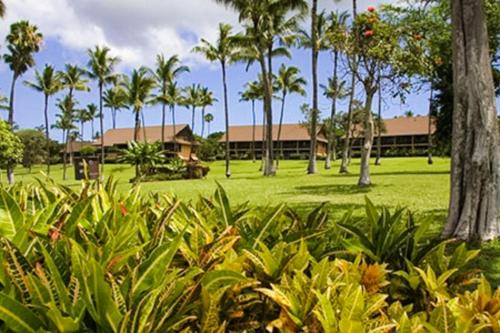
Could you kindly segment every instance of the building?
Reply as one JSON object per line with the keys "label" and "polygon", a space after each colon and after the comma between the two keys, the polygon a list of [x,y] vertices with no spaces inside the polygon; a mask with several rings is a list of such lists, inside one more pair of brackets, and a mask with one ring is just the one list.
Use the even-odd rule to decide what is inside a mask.
{"label": "building", "polygon": [[[185,124],[180,124],[175,126],[169,125],[165,125],[165,150],[171,153],[170,156],[177,156],[183,159],[189,159],[192,155],[193,149],[197,144],[189,125]],[[116,129],[111,129],[106,131],[103,138],[108,157],[112,157],[114,154],[118,155],[120,149],[126,149],[129,142],[133,141],[135,128],[118,128]],[[141,143],[143,141],[154,142],[161,141],[162,135],[162,126],[152,126],[150,127],[140,128],[138,139]],[[99,147],[100,143],[99,138],[94,144]]]}
{"label": "building", "polygon": [[[403,116],[390,119],[384,119],[382,128],[381,141],[382,154],[392,153],[394,155],[400,155],[403,153],[412,155],[424,153],[429,147],[429,116],[421,116],[407,117]],[[359,155],[364,141],[362,129],[361,131],[354,130],[354,138],[352,142],[352,151],[353,155]],[[431,124],[431,132],[433,135],[436,130],[434,119]],[[378,133],[376,133],[374,143],[374,151],[377,146],[377,141]]]}
{"label": "building", "polygon": [[[278,129],[279,125],[273,125],[273,138],[275,154],[282,152],[284,159],[307,159],[309,154],[311,137],[306,127],[300,124],[283,124],[281,132],[280,141],[277,140],[278,134]],[[253,125],[246,126],[229,126],[230,153],[232,158],[243,159],[252,157],[253,131]],[[263,146],[263,126],[258,124],[255,128],[255,149],[256,157],[259,158],[262,156]],[[325,158],[327,149],[327,140],[324,134],[323,127],[318,131],[317,142],[317,155]],[[226,141],[225,135],[219,140],[222,144]]]}

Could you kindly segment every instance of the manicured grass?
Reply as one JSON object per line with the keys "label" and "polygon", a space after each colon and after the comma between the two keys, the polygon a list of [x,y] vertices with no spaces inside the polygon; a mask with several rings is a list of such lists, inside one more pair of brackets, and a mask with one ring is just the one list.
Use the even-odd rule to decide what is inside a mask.
{"label": "manicured grass", "polygon": [[[262,206],[284,203],[302,212],[309,211],[322,203],[327,202],[333,219],[337,219],[352,208],[355,215],[363,215],[364,196],[368,197],[377,205],[384,205],[391,208],[400,206],[407,207],[414,212],[417,220],[430,220],[433,226],[433,232],[437,234],[445,221],[449,196],[449,176],[450,160],[445,158],[435,158],[434,165],[428,165],[425,158],[388,158],[383,160],[381,166],[371,166],[373,187],[361,189],[357,185],[359,166],[359,160],[354,160],[350,167],[351,174],[343,175],[338,174],[339,165],[337,161],[329,172],[323,168],[323,161],[318,161],[318,175],[306,175],[307,161],[281,161],[277,176],[268,178],[262,177],[259,168],[260,162],[242,161],[232,161],[231,167],[233,175],[229,180],[224,177],[224,163],[220,161],[209,164],[211,170],[207,178],[202,180],[189,180],[143,183],[140,188],[146,192],[171,193],[185,200],[192,200],[201,195],[206,196],[212,195],[218,182],[224,187],[233,205],[248,202],[253,205]],[[497,285],[500,281],[500,242],[494,242],[486,245],[484,252],[479,261],[479,266],[487,268],[489,277]],[[134,169],[127,165],[106,165],[106,176],[112,175],[119,183],[119,190],[128,191],[132,185],[127,181],[133,177]],[[35,177],[43,177],[41,173],[46,167],[41,166],[33,168],[32,174],[18,167],[16,174],[16,181],[32,182]],[[62,166],[53,166],[51,176],[57,181],[62,180]],[[61,183],[72,186],[79,186],[79,181],[69,180]],[[69,178],[73,179],[74,173],[72,167],[68,171]],[[4,174],[1,181],[5,183]]]}

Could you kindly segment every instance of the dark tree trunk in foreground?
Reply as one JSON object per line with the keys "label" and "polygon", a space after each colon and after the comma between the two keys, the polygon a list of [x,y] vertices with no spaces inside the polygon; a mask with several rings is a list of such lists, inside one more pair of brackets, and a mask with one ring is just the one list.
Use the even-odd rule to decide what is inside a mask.
{"label": "dark tree trunk in foreground", "polygon": [[486,24],[484,1],[472,0],[452,0],[454,106],[453,119],[452,148],[451,191],[448,219],[443,232],[444,236],[470,240],[475,239],[488,240],[500,236],[500,223],[498,213],[498,143],[498,128],[496,112],[496,104]]}
{"label": "dark tree trunk in foreground", "polygon": [[432,118],[433,114],[432,109],[433,111],[433,104],[432,106],[433,100],[433,88],[431,85],[430,94],[429,104],[428,127],[428,164],[431,165],[433,164],[432,147]]}
{"label": "dark tree trunk in foreground", "polygon": [[261,164],[259,170],[260,171],[262,171],[264,167],[265,161],[265,156],[266,130],[266,113],[264,109],[263,110],[263,115],[262,130],[262,134],[261,153]]}
{"label": "dark tree trunk in foreground", "polygon": [[[17,79],[17,76],[14,72],[11,85],[11,87],[9,103],[8,122],[11,127],[11,130],[14,131],[14,103],[15,87]],[[14,165],[10,163],[7,167],[7,176],[8,182],[9,184],[13,184],[15,180],[14,179]]]}
{"label": "dark tree trunk in foreground", "polygon": [[[336,160],[337,156],[336,151],[336,140],[337,142],[336,133],[336,121],[335,123],[336,109],[337,97],[338,91],[332,97],[331,113],[330,116],[331,122],[329,131],[330,131],[328,138],[327,147],[327,154],[325,162],[325,169],[327,170],[331,169],[331,162]],[[337,90],[339,88],[337,83],[338,77],[337,73],[338,67],[338,51],[334,51],[334,58],[333,75],[332,79],[336,86]]]}
{"label": "dark tree trunk in foreground", "polygon": [[[345,130],[344,148],[343,148],[341,165],[339,172],[342,173],[348,173],[348,166],[350,163],[350,147],[352,120],[353,109],[355,96],[356,86],[356,80],[357,62],[357,58],[355,54],[353,54],[351,59],[352,63],[351,84],[351,89],[349,99],[349,104],[347,118],[347,122]],[[356,20],[357,14],[357,4],[356,0],[353,0],[353,19]]]}
{"label": "dark tree trunk in foreground", "polygon": [[105,160],[104,139],[104,133],[103,112],[103,88],[104,84],[103,82],[99,82],[99,113],[100,133],[100,137],[101,159],[101,171],[100,169],[101,174],[100,177],[103,182],[104,180],[104,172]]}
{"label": "dark tree trunk in foreground", "polygon": [[225,138],[226,138],[225,143],[226,152],[225,153],[225,174],[227,178],[231,177],[230,163],[230,159],[229,126],[229,109],[227,89],[226,64],[223,62],[221,63],[222,69],[223,90],[224,96],[224,102],[225,124],[225,129],[226,133]]}
{"label": "dark tree trunk in foreground", "polygon": [[318,38],[317,23],[318,18],[317,15],[317,0],[313,0],[312,4],[311,13],[312,18],[311,22],[312,30],[311,28],[312,46],[312,70],[313,92],[313,96],[311,114],[312,112],[311,121],[311,141],[309,157],[309,162],[307,172],[309,174],[316,174],[316,168],[317,140],[317,114],[319,113],[318,106],[318,79],[317,75],[318,59],[318,54],[319,52],[317,42]]}
{"label": "dark tree trunk in foreground", "polygon": [[252,122],[253,120],[252,127],[252,160],[254,164],[256,161],[255,145],[256,127],[256,123],[255,104],[255,100],[252,100]]}
{"label": "dark tree trunk in foreground", "polygon": [[45,130],[46,143],[47,155],[47,161],[46,159],[47,167],[47,175],[50,175],[50,135],[49,130],[48,109],[48,105],[49,99],[48,95],[45,96],[44,105],[44,110]]}
{"label": "dark tree trunk in foreground", "polygon": [[67,157],[68,153],[69,137],[69,130],[66,130],[66,132],[64,142],[63,164],[63,180],[66,180],[67,178]]}
{"label": "dark tree trunk in foreground", "polygon": [[361,156],[360,174],[358,182],[358,185],[363,187],[371,185],[370,170],[370,160],[374,137],[374,127],[373,116],[371,111],[372,103],[375,92],[375,90],[366,89],[365,111],[364,132],[364,142],[362,147]]}
{"label": "dark tree trunk in foreground", "polygon": [[273,157],[274,151],[272,136],[273,125],[272,112],[272,98],[273,94],[272,81],[270,83],[264,56],[262,54],[259,58],[261,67],[264,86],[264,111],[266,119],[265,148],[264,157],[263,176],[271,176],[275,175],[275,171],[273,163]]}
{"label": "dark tree trunk in foreground", "polygon": [[277,154],[276,159],[276,168],[280,167],[279,166],[279,161],[283,154],[283,145],[281,141],[280,142],[281,137],[282,127],[284,114],[286,97],[286,92],[284,92],[282,96],[282,101],[280,115],[277,138],[277,142],[279,149],[279,154]]}

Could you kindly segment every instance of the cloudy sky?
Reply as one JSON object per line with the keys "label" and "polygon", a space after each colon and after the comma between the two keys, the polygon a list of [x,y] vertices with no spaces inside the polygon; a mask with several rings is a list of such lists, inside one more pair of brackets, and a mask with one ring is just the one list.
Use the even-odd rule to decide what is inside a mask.
{"label": "cloudy sky", "polygon": [[[6,19],[0,24],[0,36],[5,36],[11,23],[25,18],[38,26],[45,39],[42,51],[36,55],[37,67],[41,69],[46,62],[61,70],[65,63],[74,63],[83,66],[87,63],[86,50],[95,45],[108,45],[121,60],[118,70],[128,73],[131,69],[142,65],[153,66],[156,54],[163,53],[168,56],[178,54],[184,62],[191,67],[191,72],[180,78],[182,87],[196,82],[209,87],[221,101],[220,71],[216,65],[207,63],[203,58],[191,52],[192,48],[203,38],[215,40],[218,22],[231,23],[238,32],[237,14],[210,0],[13,0],[5,0],[7,11]],[[229,70],[229,79],[231,118],[232,124],[245,124],[251,121],[250,105],[240,104],[238,93],[246,82],[256,78],[258,67],[245,71],[244,65],[234,65]],[[43,123],[42,96],[30,90],[20,82],[16,90],[15,121],[22,127],[33,127]],[[406,105],[394,100],[384,100],[384,112],[388,118],[411,109],[417,114],[425,114],[427,109],[427,97],[423,94],[411,94]],[[292,60],[276,59],[275,69],[282,63],[298,66],[304,77],[310,81],[310,51],[294,50]],[[310,97],[294,97],[290,98],[286,111],[285,122],[296,122],[302,119],[298,105],[310,101]],[[320,81],[324,83],[331,72],[331,59],[329,53],[322,53],[320,60]],[[329,11],[350,9],[350,1],[320,0],[320,6]],[[11,77],[6,65],[0,64],[0,93],[7,95]],[[221,130],[223,126],[223,107],[218,103],[208,111],[215,115],[213,130]],[[92,102],[97,103],[96,85],[92,83],[93,92],[77,94],[81,107]],[[147,125],[160,123],[159,108],[150,107],[145,110]],[[130,111],[122,111],[117,122],[120,127],[130,127],[133,119]],[[366,10],[368,5],[378,5],[382,2],[395,2],[390,0],[359,0],[359,10]],[[185,108],[177,111],[179,122],[189,123],[190,114]],[[320,99],[320,108],[326,117],[330,105],[326,99]],[[34,72],[30,70],[22,80],[32,80]],[[51,120],[55,118],[56,108],[51,106]],[[108,115],[105,126],[110,127],[111,120]],[[198,117],[196,131],[200,128],[200,121]],[[53,131],[54,137],[60,137],[60,133]],[[345,102],[339,108],[346,109]],[[62,96],[58,94],[52,102]]]}

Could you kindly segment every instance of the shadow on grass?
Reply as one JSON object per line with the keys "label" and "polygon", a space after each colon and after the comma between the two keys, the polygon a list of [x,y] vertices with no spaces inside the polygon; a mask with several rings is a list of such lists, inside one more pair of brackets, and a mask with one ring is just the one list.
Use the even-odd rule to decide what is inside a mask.
{"label": "shadow on grass", "polygon": [[[444,171],[399,171],[377,172],[371,172],[370,175],[373,176],[403,176],[407,175],[411,176],[432,175],[449,175],[450,171]],[[348,178],[358,178],[360,173],[351,173],[343,174],[335,173],[333,174],[326,174],[325,177]]]}
{"label": "shadow on grass", "polygon": [[[351,210],[355,211],[356,210],[364,209],[365,206],[364,203],[357,204],[349,203],[338,203],[325,202],[325,208],[328,212],[331,220],[336,221],[340,220],[343,215]],[[299,202],[295,203],[289,203],[288,206],[297,212],[301,216],[305,217],[311,213],[314,210],[323,204],[320,202]],[[360,214],[361,216],[364,214]]]}
{"label": "shadow on grass", "polygon": [[[360,187],[357,185],[333,184],[328,184],[326,185],[298,186],[294,187],[294,191],[280,193],[280,195],[299,195],[303,194],[312,195],[321,195],[321,196],[337,194],[344,194],[348,195],[359,194],[367,194],[371,192],[373,188],[381,186],[382,185],[373,185],[370,187]],[[383,185],[384,187],[388,187],[388,185]]]}

